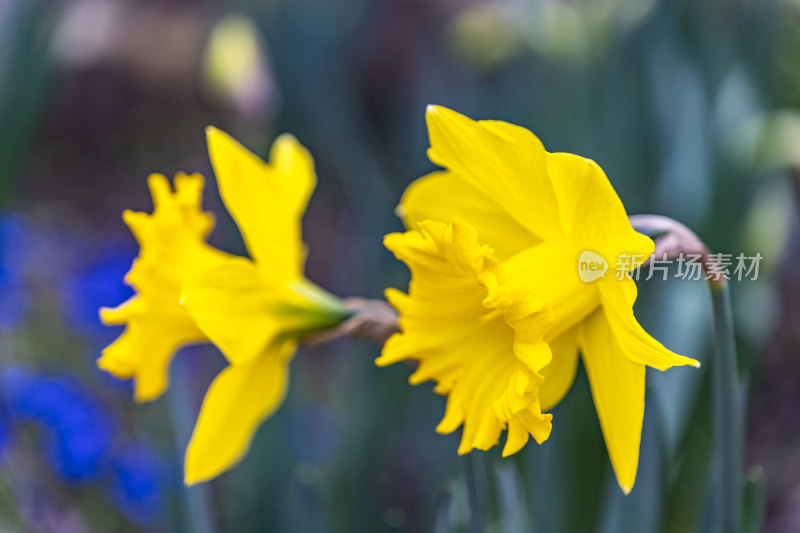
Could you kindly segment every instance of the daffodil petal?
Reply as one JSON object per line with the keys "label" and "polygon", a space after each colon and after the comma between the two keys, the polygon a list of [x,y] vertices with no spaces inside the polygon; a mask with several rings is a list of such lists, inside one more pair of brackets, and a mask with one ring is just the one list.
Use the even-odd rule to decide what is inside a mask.
{"label": "daffodil petal", "polygon": [[[562,241],[546,241],[518,253],[502,263],[502,267],[507,279],[503,293],[518,304],[525,301],[528,305],[539,299],[552,315],[543,340],[549,341],[559,336],[577,324],[600,305],[600,295],[595,285],[583,282],[579,279],[577,257],[572,248]],[[523,321],[522,327],[517,327],[513,314],[507,312],[506,317],[519,333],[519,339],[524,341],[531,332],[524,327],[528,321]]]}
{"label": "daffodil petal", "polygon": [[409,186],[404,193],[398,209],[405,225],[409,229],[417,229],[419,221],[430,220],[446,223],[457,217],[462,218],[478,229],[479,239],[493,248],[496,256],[501,261],[527,247],[536,244],[539,239],[521,225],[482,191],[468,180],[459,177],[449,171],[438,171],[418,179]]}
{"label": "daffodil petal", "polygon": [[431,161],[449,170],[483,192],[488,200],[500,207],[523,228],[540,238],[556,237],[562,235],[555,194],[547,173],[546,153],[542,144],[536,136],[525,128],[498,121],[476,121],[449,109],[439,106],[429,106],[426,115],[431,146],[428,152]]}
{"label": "daffodil petal", "polygon": [[570,388],[576,375],[578,358],[578,333],[581,326],[576,326],[549,342],[552,358],[550,363],[540,370],[543,380],[539,387],[539,395],[542,411],[549,411],[562,400]]}
{"label": "daffodil petal", "polygon": [[180,301],[199,327],[233,364],[244,364],[257,358],[282,330],[282,324],[274,312],[270,312],[270,306],[274,306],[281,290],[279,286],[270,284],[252,262],[243,258],[232,258],[214,268],[201,273],[185,282]]}
{"label": "daffodil petal", "polygon": [[631,279],[624,280],[608,280],[600,285],[604,310],[606,311],[607,320],[626,356],[635,361],[663,371],[675,366],[689,365],[699,367],[699,362],[694,359],[677,354],[669,350],[645,331],[638,322],[635,317],[631,306],[636,296],[636,285]]}
{"label": "daffodil petal", "polygon": [[525,411],[518,413],[514,420],[509,421],[506,444],[502,452],[502,457],[507,457],[516,453],[527,443],[529,436],[533,436],[535,441],[540,444],[548,439],[552,429],[552,420],[553,416],[550,414],[542,414],[538,407],[538,405]]}
{"label": "daffodil petal", "polygon": [[263,161],[228,135],[210,126],[207,130],[208,149],[223,201],[240,229],[249,252],[265,275],[274,280],[288,281],[301,278],[304,256],[301,234],[301,219],[311,194],[316,184],[316,177],[312,158],[293,136],[285,134],[276,139],[271,149],[269,164]]}
{"label": "daffodil petal", "polygon": [[273,283],[258,269],[253,262],[243,258],[231,258],[191,278],[184,283],[181,302],[199,327],[233,364],[243,364],[254,360],[277,339],[291,336],[295,337],[338,324],[346,317],[345,311],[333,297],[321,298],[317,295],[326,293],[309,282]]}
{"label": "daffodil petal", "polygon": [[185,484],[190,485],[211,479],[236,465],[245,455],[260,424],[277,410],[285,397],[289,376],[288,365],[296,345],[291,342],[272,347],[249,364],[228,366],[214,379],[207,392],[186,453],[185,466]]}
{"label": "daffodil petal", "polygon": [[547,169],[558,200],[558,206],[561,222],[568,237],[580,251],[589,250],[600,254],[610,264],[613,274],[618,255],[640,256],[639,263],[652,254],[654,245],[650,238],[637,232],[632,228],[623,204],[602,169],[594,161],[570,153],[547,153]]}
{"label": "daffodil petal", "polygon": [[583,324],[581,330],[581,348],[594,402],[612,465],[619,484],[624,493],[628,494],[634,485],[637,470],[645,401],[645,366],[625,356],[611,329],[603,310],[596,310]]}

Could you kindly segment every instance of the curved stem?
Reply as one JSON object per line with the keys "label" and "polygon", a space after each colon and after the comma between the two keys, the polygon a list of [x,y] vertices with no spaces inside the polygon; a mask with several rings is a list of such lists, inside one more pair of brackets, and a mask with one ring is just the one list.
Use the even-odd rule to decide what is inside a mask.
{"label": "curved stem", "polygon": [[739,531],[740,509],[742,436],[741,432],[742,422],[739,393],[740,389],[730,296],[727,283],[710,283],[715,330],[714,357],[712,364],[714,399],[714,434],[717,483],[716,508],[717,530],[726,533],[735,533]]}

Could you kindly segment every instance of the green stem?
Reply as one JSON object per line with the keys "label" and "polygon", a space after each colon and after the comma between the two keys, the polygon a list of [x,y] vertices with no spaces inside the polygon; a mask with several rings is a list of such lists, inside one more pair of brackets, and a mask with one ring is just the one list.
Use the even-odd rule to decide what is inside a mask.
{"label": "green stem", "polygon": [[[176,358],[174,365],[176,368],[172,375],[171,389],[167,395],[170,415],[175,443],[179,457],[183,457],[186,444],[189,440],[192,430],[191,423],[193,410],[191,406],[189,384],[187,379],[188,369],[185,364],[181,364],[180,358]],[[217,533],[214,506],[208,483],[203,483],[190,487],[184,487],[184,493],[182,497],[184,520],[188,521],[194,533]]]}
{"label": "green stem", "polygon": [[740,384],[734,334],[732,310],[728,285],[725,281],[710,282],[715,329],[714,358],[712,364],[714,399],[714,425],[716,473],[717,477],[716,514],[717,531],[724,533],[738,533],[740,520],[741,463],[742,449],[742,420],[739,396]]}
{"label": "green stem", "polygon": [[485,533],[485,504],[487,495],[485,474],[480,456],[476,452],[472,452],[461,457],[461,462],[463,467],[469,502],[470,522],[470,529],[472,533]]}

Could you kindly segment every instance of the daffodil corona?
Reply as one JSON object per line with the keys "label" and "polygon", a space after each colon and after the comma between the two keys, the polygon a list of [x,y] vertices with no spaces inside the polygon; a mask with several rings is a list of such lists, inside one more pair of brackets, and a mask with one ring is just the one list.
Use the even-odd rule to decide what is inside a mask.
{"label": "daffodil corona", "polygon": [[140,255],[126,279],[139,293],[117,309],[101,311],[101,317],[108,324],[128,324],[125,333],[103,353],[98,365],[121,378],[136,378],[136,398],[149,401],[162,393],[165,387],[169,362],[176,349],[189,342],[214,342],[230,363],[209,386],[186,454],[185,479],[188,485],[213,478],[236,464],[247,451],[257,427],[281,405],[288,385],[288,367],[301,337],[337,325],[349,315],[342,302],[306,279],[303,274],[304,248],[301,238],[301,219],[316,182],[312,156],[291,135],[280,136],[272,146],[269,163],[265,163],[226,134],[212,127],[207,130],[210,155],[222,199],[241,231],[251,259],[228,255],[207,245],[204,240],[214,223],[209,214],[200,212],[202,177],[177,175],[174,194],[163,175],[149,179],[155,207],[153,215],[126,212],[124,217],[142,247]]}
{"label": "daffodil corona", "polygon": [[150,215],[141,212],[125,211],[122,217],[140,244],[140,254],[125,279],[138,293],[115,309],[101,308],[100,317],[106,325],[127,324],[127,329],[119,338],[104,350],[98,362],[99,367],[122,379],[134,378],[134,397],[141,402],[157,399],[168,385],[168,368],[175,351],[185,344],[206,341],[206,337],[179,302],[183,281],[223,261],[227,255],[205,244],[205,238],[213,227],[214,220],[211,214],[200,211],[203,183],[202,175],[176,174],[174,193],[164,175],[154,174],[149,177],[148,183],[153,200],[154,212]]}
{"label": "daffodil corona", "polygon": [[[677,365],[699,365],[695,360],[672,353],[644,331],[632,313],[637,288],[628,274],[653,252],[653,241],[631,228],[623,205],[602,170],[595,162],[573,154],[547,152],[537,137],[524,128],[497,121],[475,121],[446,108],[430,106],[427,112],[431,161],[444,168],[414,182],[404,194],[399,210],[408,231],[386,236],[385,245],[410,268],[412,276],[408,294],[391,289],[386,292],[390,303],[399,311],[401,332],[390,338],[377,362],[381,366],[412,358],[420,363],[409,382],[436,381],[435,391],[448,397],[445,415],[436,430],[448,434],[463,425],[459,454],[495,446],[504,430],[508,430],[503,455],[515,454],[532,436],[539,444],[549,437],[552,415],[544,414],[561,400],[573,383],[580,351],[610,457],[622,491],[629,492],[635,482],[644,409],[645,366],[664,370]],[[591,277],[580,276],[580,257],[587,252],[599,264]]]}

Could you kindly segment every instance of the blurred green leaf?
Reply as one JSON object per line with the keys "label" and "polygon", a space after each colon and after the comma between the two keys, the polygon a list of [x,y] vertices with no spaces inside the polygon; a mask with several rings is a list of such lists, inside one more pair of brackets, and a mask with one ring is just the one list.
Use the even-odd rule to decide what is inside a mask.
{"label": "blurred green leaf", "polygon": [[316,466],[310,463],[300,463],[293,473],[287,495],[288,503],[286,510],[284,531],[306,531],[318,533],[325,533],[331,531],[331,524],[327,510],[327,489],[323,472]]}
{"label": "blurred green leaf", "polygon": [[713,442],[712,425],[712,392],[710,375],[707,365],[698,370],[703,373],[703,378],[691,412],[690,419],[675,455],[672,459],[672,475],[669,480],[663,517],[662,533],[685,533],[696,529],[708,500],[709,481]]}
{"label": "blurred green leaf", "polygon": [[52,17],[50,11],[45,8],[51,3],[44,0],[12,0],[2,7],[5,20],[0,21],[0,122],[4,130],[0,145],[0,207],[4,204],[12,184],[15,172],[30,150],[30,142],[39,120],[46,108],[45,96],[51,80],[51,60],[49,52]]}
{"label": "blurred green leaf", "polygon": [[727,145],[729,152],[754,173],[761,173],[778,168],[800,168],[800,113],[792,109],[783,109],[754,115],[742,120],[732,129],[727,140]]}
{"label": "blurred green leaf", "polygon": [[595,531],[601,509],[605,484],[610,468],[610,464],[592,399],[586,374],[581,363],[571,390],[553,412],[555,421],[550,438],[541,446],[529,445],[523,450],[527,458],[526,473],[528,477],[532,515],[535,530],[548,533],[587,533]]}
{"label": "blurred green leaf", "polygon": [[620,490],[614,472],[609,472],[606,481],[601,515],[596,532],[601,533],[636,533],[657,531],[662,513],[665,489],[664,474],[668,468],[665,464],[663,443],[664,435],[656,409],[651,400],[651,394],[648,394],[647,406],[643,423],[639,460],[636,482],[630,494],[626,495]]}
{"label": "blurred green leaf", "polygon": [[515,463],[511,461],[505,461],[496,463],[495,472],[496,489],[500,518],[500,530],[504,533],[527,533],[531,531],[530,519],[528,515],[528,505],[522,478]]}
{"label": "blurred green leaf", "polygon": [[449,533],[452,531],[451,526],[451,517],[454,512],[455,508],[456,482],[449,481],[445,483],[435,499],[432,533]]}
{"label": "blurred green leaf", "polygon": [[761,529],[765,505],[766,493],[766,481],[764,471],[759,465],[750,469],[744,483],[742,494],[742,510],[741,533],[758,533]]}

